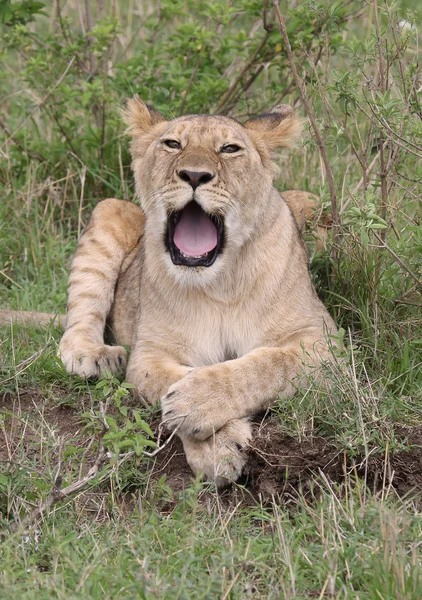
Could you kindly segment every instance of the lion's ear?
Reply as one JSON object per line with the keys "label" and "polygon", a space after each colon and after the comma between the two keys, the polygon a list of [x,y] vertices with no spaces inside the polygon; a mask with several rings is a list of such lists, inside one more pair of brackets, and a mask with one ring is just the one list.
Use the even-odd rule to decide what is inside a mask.
{"label": "lion's ear", "polygon": [[142,101],[138,95],[136,95],[128,101],[125,107],[121,110],[121,114],[124,121],[128,126],[128,133],[134,137],[146,134],[156,125],[167,120],[163,115]]}
{"label": "lion's ear", "polygon": [[294,110],[291,106],[282,104],[277,106],[269,112],[250,119],[244,123],[244,127],[252,132],[254,138],[257,134],[269,151],[282,147],[291,147],[300,134],[302,127],[300,119],[295,115]]}

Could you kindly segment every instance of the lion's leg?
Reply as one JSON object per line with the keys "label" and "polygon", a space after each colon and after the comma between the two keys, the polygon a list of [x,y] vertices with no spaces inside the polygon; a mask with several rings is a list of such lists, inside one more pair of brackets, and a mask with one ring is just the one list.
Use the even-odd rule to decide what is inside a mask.
{"label": "lion's leg", "polygon": [[329,356],[328,346],[318,340],[323,336],[321,331],[312,335],[304,333],[284,347],[261,347],[238,359],[199,368],[189,368],[183,357],[183,346],[179,345],[173,354],[158,343],[148,343],[147,349],[137,344],[133,349],[128,367],[126,379],[135,385],[141,395],[150,403],[155,403],[161,398],[163,422],[171,430],[175,429],[183,444],[187,460],[193,471],[205,475],[207,480],[214,480],[219,487],[239,478],[247,459],[245,449],[253,435],[247,418],[268,407],[278,394],[287,399],[297,390],[293,381],[304,369],[312,370],[318,362]]}
{"label": "lion's leg", "polygon": [[263,347],[255,349],[238,359],[199,368],[194,370],[169,388],[168,393],[162,399],[163,420],[169,422],[170,429],[177,427],[181,436],[187,436],[199,440],[206,440],[230,421],[251,416],[268,407],[277,396],[288,399],[295,393],[298,384],[303,376],[316,375],[315,370],[323,360],[329,360],[331,356],[328,345],[321,338],[309,337],[305,335],[298,337],[297,342],[291,342],[283,347]]}
{"label": "lion's leg", "polygon": [[[248,417],[268,407],[278,394],[287,399],[297,390],[293,381],[304,368],[303,361],[311,368],[324,357],[328,356],[328,348],[325,344],[317,343],[320,347],[314,348],[319,336],[309,336],[305,335],[285,348],[267,347],[259,348],[238,359],[194,369],[187,367],[181,355],[170,355],[168,349],[150,343],[147,350],[134,346],[127,373],[127,380],[134,384],[147,401],[154,403],[161,399],[163,422],[171,431],[177,428],[177,433],[183,444],[187,460],[193,471],[204,475],[207,480],[214,480],[219,487],[239,478],[247,459],[245,449],[253,436]],[[308,355],[303,355],[304,348]]]}
{"label": "lion's leg", "polygon": [[192,371],[192,368],[185,365],[179,356],[172,355],[164,349],[150,341],[148,348],[142,349],[136,343],[132,350],[126,374],[126,380],[135,386],[138,393],[146,402],[153,405],[159,403],[162,396],[166,394],[170,386],[177,382]]}
{"label": "lion's leg", "polygon": [[[247,419],[236,419],[227,424],[207,440],[199,441],[184,435],[180,435],[188,463],[195,473],[204,475],[208,481],[214,480],[219,487],[238,479],[241,474],[247,459],[245,449],[252,436],[251,426]],[[132,351],[126,375],[126,380],[135,385],[141,397],[148,402],[152,404],[158,403],[172,385],[176,384],[195,370],[182,363],[181,356],[171,355],[167,351],[151,342],[146,350],[135,345]],[[171,428],[172,416],[170,415],[166,425]]]}
{"label": "lion's leg", "polygon": [[104,327],[113,303],[116,285],[124,261],[135,247],[143,233],[144,219],[141,209],[132,203],[114,199],[101,201],[96,207],[90,221],[79,242],[73,261],[69,278],[66,329],[59,347],[59,352],[67,371],[85,377],[98,377],[105,368],[114,372],[125,366],[126,360],[126,350],[119,346],[108,346],[104,344]]}
{"label": "lion's leg", "polygon": [[318,208],[319,197],[316,195],[308,192],[296,190],[289,190],[281,193],[282,197],[288,205],[295,219],[300,231],[304,230],[305,223],[308,219],[312,218]]}

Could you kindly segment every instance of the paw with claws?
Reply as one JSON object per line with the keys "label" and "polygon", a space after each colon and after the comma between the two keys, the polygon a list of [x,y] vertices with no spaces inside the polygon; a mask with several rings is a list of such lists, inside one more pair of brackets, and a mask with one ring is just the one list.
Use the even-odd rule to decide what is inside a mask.
{"label": "paw with claws", "polygon": [[177,429],[181,438],[185,436],[200,440],[205,440],[217,432],[229,421],[239,416],[235,410],[235,406],[231,401],[229,386],[225,377],[221,377],[217,370],[212,367],[203,367],[192,371],[169,388],[166,395],[161,399],[163,421],[169,430]]}
{"label": "paw with claws", "polygon": [[118,346],[108,346],[103,344],[87,343],[72,343],[63,337],[59,347],[59,355],[65,367],[67,372],[77,375],[84,378],[99,378],[106,370],[114,374],[122,371],[126,368],[127,354],[125,348]]}

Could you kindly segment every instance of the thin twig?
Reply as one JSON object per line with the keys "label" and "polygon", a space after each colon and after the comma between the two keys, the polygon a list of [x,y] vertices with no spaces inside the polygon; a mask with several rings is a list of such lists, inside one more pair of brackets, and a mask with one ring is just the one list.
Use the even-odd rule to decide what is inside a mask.
{"label": "thin twig", "polygon": [[[86,24],[88,47],[90,48],[92,44],[92,37],[88,34],[91,32],[92,28],[91,5],[91,0],[85,0],[85,6]],[[88,52],[88,56],[90,65],[90,75],[93,75],[95,70],[95,58],[93,53],[89,48]]]}
{"label": "thin twig", "polygon": [[[151,458],[154,457],[166,447],[174,437],[179,429],[183,422],[183,420],[173,431],[169,437],[162,445],[157,447],[154,451],[150,453],[146,451],[144,453],[146,456]],[[162,424],[160,424],[161,428]]]}
{"label": "thin twig", "polygon": [[[384,120],[380,118],[365,95],[365,99],[372,113],[382,126],[386,128],[389,132],[397,138],[400,138],[399,134],[398,134],[388,126]],[[396,144],[415,156],[422,159],[422,154],[420,154],[399,141],[399,139],[395,139],[392,143]],[[359,108],[365,115],[369,121],[371,118],[368,113],[358,101],[357,105]],[[407,144],[410,143],[409,140],[405,140]]]}
{"label": "thin twig", "polygon": [[179,115],[183,115],[188,95],[199,67],[200,66],[202,61],[202,57],[201,56],[198,60],[196,65],[192,71],[191,75],[185,90],[183,96],[181,107],[179,113]]}
{"label": "thin twig", "polygon": [[230,99],[233,93],[237,86],[244,76],[249,70],[253,65],[257,57],[269,39],[270,33],[267,31],[264,37],[261,42],[240,73],[236,78],[234,82],[230,85],[223,98],[217,107],[214,112],[218,114],[218,113],[222,112],[224,107]]}
{"label": "thin twig", "polygon": [[418,287],[422,287],[422,282],[413,272],[401,259],[374,230],[372,232],[385,249],[393,256],[398,264],[411,276],[413,280],[417,283]]}
{"label": "thin twig", "polygon": [[29,151],[22,145],[20,141],[13,136],[10,131],[6,124],[0,119],[0,126],[9,137],[9,138],[15,145],[19,147],[21,151],[25,153],[31,158],[40,162],[44,162],[46,159],[43,157],[37,154],[35,154]]}
{"label": "thin twig", "polygon": [[54,85],[47,93],[44,97],[36,106],[27,116],[14,132],[9,136],[3,144],[1,148],[4,148],[9,141],[13,139],[26,123],[41,106],[46,102],[49,97],[57,88],[62,82],[66,76],[74,62],[76,58],[76,55],[74,55],[67,65],[66,69]]}
{"label": "thin twig", "polygon": [[[382,44],[383,44],[383,40],[381,36],[381,30],[378,12],[378,5],[377,0],[374,0],[374,15],[377,35],[378,57],[378,65],[379,87],[382,94],[384,94],[388,88],[388,60],[384,60]],[[388,191],[388,171],[386,163],[384,144],[385,139],[384,132],[381,128],[379,134],[380,156],[380,173],[381,195],[381,216],[384,221],[386,221],[387,215]],[[383,230],[380,237],[385,241],[386,230]],[[384,65],[385,61],[387,64],[387,74],[385,74]]]}
{"label": "thin twig", "polygon": [[[61,489],[54,484],[48,497],[37,506],[22,522],[14,524],[12,529],[16,530],[19,528],[25,529],[39,519],[48,510],[58,503],[85,489],[99,474],[97,484],[103,482],[109,475],[108,471],[101,473],[99,472],[107,460],[115,459],[115,455],[104,449],[103,439],[109,428],[106,418],[107,403],[99,402],[100,414],[100,419],[103,425],[103,429],[99,436],[97,456],[95,461],[84,477],[81,477],[76,481]],[[173,431],[166,441],[152,452],[144,451],[142,454],[150,458],[154,457],[165,448],[169,444],[176,434],[183,422],[183,420]],[[118,456],[116,466],[119,467],[136,454],[132,451]],[[56,471],[56,480],[59,472],[59,467]]]}
{"label": "thin twig", "polygon": [[331,204],[331,209],[333,220],[333,240],[332,257],[335,262],[337,261],[337,252],[339,235],[340,231],[339,226],[339,217],[334,179],[324,143],[311,107],[307,99],[306,88],[300,79],[297,71],[295,61],[286,28],[285,23],[280,11],[277,0],[272,0],[282,36],[286,47],[286,51],[292,72],[295,81],[313,129],[319,150],[324,163],[326,173],[329,187]]}
{"label": "thin twig", "polygon": [[[365,182],[372,171],[374,167],[380,156],[380,152],[379,150],[370,164],[365,171],[365,177],[362,177],[356,186],[351,194],[350,198],[345,202],[341,209],[339,213],[341,215],[346,211],[349,205],[353,199],[353,195],[356,194]],[[383,145],[386,146],[388,142],[386,140]]]}
{"label": "thin twig", "polygon": [[[104,452],[98,454],[98,456],[93,466],[92,466],[84,477],[64,488],[60,489],[53,487],[47,499],[39,504],[36,509],[29,514],[21,523],[14,526],[16,530],[19,526],[23,528],[27,527],[43,515],[47,510],[60,501],[80,491],[90,483],[97,475],[105,460]],[[104,479],[109,473],[104,473],[98,483]]]}

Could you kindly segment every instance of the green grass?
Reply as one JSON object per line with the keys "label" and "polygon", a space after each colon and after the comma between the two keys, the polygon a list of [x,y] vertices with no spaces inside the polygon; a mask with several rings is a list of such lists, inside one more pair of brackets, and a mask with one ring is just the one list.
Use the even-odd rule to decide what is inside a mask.
{"label": "green grass", "polygon": [[289,511],[275,504],[267,509],[259,507],[247,510],[223,507],[216,498],[206,505],[198,501],[197,489],[190,490],[169,513],[164,514],[147,505],[141,496],[133,498],[134,508],[127,517],[114,509],[115,501],[109,493],[81,509],[69,506],[25,536],[15,534],[9,539],[2,556],[2,581],[4,598],[162,598],[297,598],[322,597],[383,599],[418,598],[422,592],[422,585],[416,540],[421,534],[421,523],[414,515],[410,504],[407,516],[399,515],[387,499],[382,503],[373,497],[363,503],[358,491],[350,489],[347,499],[340,503],[337,497],[338,490],[316,483],[313,504],[301,500]]}
{"label": "green grass", "polygon": [[[165,451],[150,459],[142,452],[118,462],[118,444],[124,441],[123,453],[151,438],[135,420],[157,423],[158,413],[135,406],[118,382],[104,382],[109,388],[68,376],[56,355],[60,330],[6,326],[0,333],[0,598],[103,598],[240,598],[419,600],[422,596],[421,496],[422,392],[422,326],[420,296],[422,237],[420,201],[422,174],[420,139],[420,92],[416,92],[420,79],[415,31],[396,27],[412,3],[402,0],[395,8],[378,1],[384,59],[389,61],[389,90],[383,93],[378,82],[379,64],[374,6],[313,0],[289,5],[288,27],[297,61],[306,71],[307,94],[322,131],[333,173],[341,216],[338,262],[334,264],[329,250],[316,253],[312,225],[305,234],[311,253],[311,270],[317,289],[342,331],[350,372],[326,371],[333,384],[329,393],[311,385],[273,410],[271,425],[285,445],[276,482],[270,456],[260,455],[266,487],[255,480],[218,495],[213,487],[191,479]],[[77,0],[69,0],[62,8],[63,24],[50,6],[31,23],[23,7],[23,22],[0,25],[3,36],[0,52],[0,96],[4,114],[0,119],[0,307],[64,313],[67,273],[78,236],[98,199],[108,196],[133,199],[128,144],[115,107],[136,90],[167,115],[216,109],[239,71],[247,69],[222,111],[237,116],[264,111],[279,101],[299,104],[295,87],[281,97],[292,78],[276,26],[264,40],[261,2],[161,2],[162,12],[144,2],[116,2],[117,32],[111,2],[99,16],[97,2],[91,2],[93,24],[98,26],[90,42],[82,35]],[[327,182],[312,132],[305,131],[302,146],[280,156],[279,189],[307,189],[319,194],[326,213],[331,211]],[[118,430],[106,447],[112,454],[89,485],[34,517],[34,509],[54,495],[55,484],[64,489],[85,474],[95,461],[103,425],[101,405]],[[388,142],[387,204],[383,206],[379,161],[370,174],[366,191],[360,183],[363,169],[352,147],[370,164],[380,149],[380,135]],[[326,468],[308,458],[326,443]],[[321,60],[314,71],[309,58],[321,51]],[[55,86],[76,52],[68,77]],[[297,474],[297,461],[306,456],[309,463]],[[387,121],[382,128],[372,110]]]}

